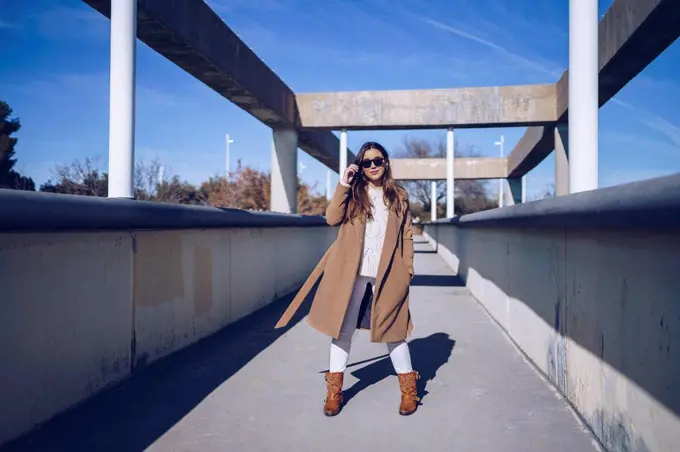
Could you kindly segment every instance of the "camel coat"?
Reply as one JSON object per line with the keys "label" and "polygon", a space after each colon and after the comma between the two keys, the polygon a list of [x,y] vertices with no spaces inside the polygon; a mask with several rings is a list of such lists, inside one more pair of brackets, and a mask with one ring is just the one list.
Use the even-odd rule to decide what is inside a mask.
{"label": "camel coat", "polygon": [[[354,284],[359,268],[364,236],[365,220],[357,219],[352,222],[343,223],[346,207],[351,193],[349,188],[338,183],[334,196],[327,209],[326,218],[329,225],[340,226],[337,238],[315,268],[277,324],[276,329],[286,325],[317,282],[321,278],[308,318],[308,323],[320,332],[337,339],[348,307]],[[402,200],[402,215],[390,208],[385,238],[377,273],[370,323],[370,341],[375,342],[395,342],[406,339],[410,334],[413,326],[409,310],[409,285],[414,273],[413,266],[413,245],[411,227],[411,215],[407,198]]]}

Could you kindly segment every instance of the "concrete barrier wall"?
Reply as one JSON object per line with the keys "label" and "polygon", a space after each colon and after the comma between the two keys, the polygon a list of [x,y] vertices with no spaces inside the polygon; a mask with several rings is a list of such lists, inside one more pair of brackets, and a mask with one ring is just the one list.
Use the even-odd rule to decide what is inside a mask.
{"label": "concrete barrier wall", "polygon": [[[500,209],[444,222],[425,225],[425,235],[437,248],[438,253],[459,273],[472,293],[517,345],[566,396],[609,451],[676,452],[680,444],[680,279],[680,205],[673,199],[680,191],[680,178],[675,177]],[[655,222],[650,219],[650,207],[657,209]],[[508,375],[508,389],[512,388],[512,375]]]}
{"label": "concrete barrier wall", "polygon": [[[338,230],[325,225],[325,219],[266,214],[249,214],[247,227],[232,227],[232,223],[244,224],[240,212],[190,208],[112,201],[110,215],[119,217],[127,211],[132,230],[104,230],[108,220],[97,220],[83,230],[75,230],[75,224],[68,224],[69,210],[61,211],[59,231],[53,231],[55,222],[46,217],[40,227],[33,225],[31,233],[18,231],[13,219],[0,222],[0,444],[21,435],[46,420],[128,377],[133,370],[189,345],[293,291],[300,286],[336,236]],[[168,215],[169,220],[203,223],[213,221],[211,229],[178,229],[144,230],[144,221],[158,221],[153,209],[168,210],[186,215],[184,219]],[[12,202],[16,213],[27,212],[15,199],[0,191],[0,217]],[[91,200],[78,206],[77,216],[85,209],[92,211],[101,200]],[[49,196],[38,198],[42,207],[66,200]]]}

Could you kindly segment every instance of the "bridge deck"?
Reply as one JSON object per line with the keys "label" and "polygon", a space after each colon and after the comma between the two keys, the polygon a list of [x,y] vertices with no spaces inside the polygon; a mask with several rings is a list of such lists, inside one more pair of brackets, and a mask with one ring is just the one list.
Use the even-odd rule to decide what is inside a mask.
{"label": "bridge deck", "polygon": [[322,374],[327,364],[328,340],[306,324],[299,315],[285,332],[270,329],[290,299],[280,301],[217,334],[138,373],[135,377],[45,425],[42,429],[2,450],[133,451],[137,450],[196,451],[413,451],[417,449],[432,451],[578,451],[597,450],[591,438],[558,395],[520,355],[444,263],[425,243],[416,243],[416,271],[412,289],[412,310],[415,327],[410,345],[414,367],[421,372],[422,404],[412,417],[398,416],[399,389],[383,345],[369,343],[365,331],[356,333],[345,385],[347,404],[336,418],[322,416],[324,385]]}

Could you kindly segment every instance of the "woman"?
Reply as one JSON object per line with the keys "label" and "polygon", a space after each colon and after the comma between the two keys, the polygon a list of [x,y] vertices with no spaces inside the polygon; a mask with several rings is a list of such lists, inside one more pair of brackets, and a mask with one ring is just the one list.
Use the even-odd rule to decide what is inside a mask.
{"label": "woman", "polygon": [[326,374],[327,390],[324,412],[328,417],[338,415],[343,401],[342,392],[344,372],[347,366],[353,333],[357,328],[370,329],[370,341],[386,343],[392,363],[398,376],[401,392],[400,414],[409,415],[415,412],[418,400],[416,384],[419,374],[412,369],[408,345],[405,340],[413,328],[409,308],[409,285],[413,275],[413,245],[411,231],[411,215],[406,191],[397,185],[391,174],[388,152],[378,142],[367,142],[361,147],[355,164],[349,166],[341,178],[326,213],[327,223],[332,226],[340,225],[337,238],[314,270],[276,326],[285,326],[322,275],[308,318],[309,324],[319,331],[331,337],[329,370]]}

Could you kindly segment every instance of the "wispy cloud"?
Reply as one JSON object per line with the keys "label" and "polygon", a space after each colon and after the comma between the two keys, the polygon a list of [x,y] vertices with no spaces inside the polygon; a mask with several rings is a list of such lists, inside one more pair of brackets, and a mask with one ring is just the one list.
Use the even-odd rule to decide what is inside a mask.
{"label": "wispy cloud", "polygon": [[16,28],[16,25],[6,21],[0,20],[0,29],[9,29]]}
{"label": "wispy cloud", "polygon": [[[405,52],[401,49],[370,50],[316,43],[282,35],[269,28],[256,24],[252,24],[247,27],[239,27],[238,34],[245,42],[251,44],[253,49],[260,58],[280,76],[294,84],[295,78],[291,80],[297,73],[289,75],[286,70],[293,62],[304,65],[335,65],[347,68],[356,67],[365,67],[378,68],[382,71],[418,71],[426,67],[455,81],[468,79],[470,68],[476,66],[478,62],[466,59],[465,64],[441,64],[449,59],[462,63],[461,58],[434,52]],[[277,64],[282,62],[283,66],[278,68]],[[280,59],[281,55],[285,55],[285,59]]]}
{"label": "wispy cloud", "polygon": [[230,13],[240,10],[273,11],[279,11],[285,9],[286,5],[283,1],[279,0],[205,0],[203,1],[216,12],[221,12]]}
{"label": "wispy cloud", "polygon": [[560,76],[562,72],[555,67],[551,67],[544,62],[538,61],[536,59],[528,58],[512,51],[498,43],[481,37],[475,34],[468,32],[456,27],[425,17],[417,16],[419,19],[435,28],[448,32],[491,49],[510,59],[523,65],[528,69],[533,70],[555,77]]}
{"label": "wispy cloud", "polygon": [[680,127],[673,124],[661,117],[653,115],[649,115],[650,117],[641,119],[649,127],[656,130],[664,135],[674,143],[680,147]]}
{"label": "wispy cloud", "polygon": [[40,34],[51,39],[76,39],[107,38],[109,31],[109,26],[108,19],[96,11],[84,4],[79,7],[70,7],[60,6],[46,10],[36,15],[34,18],[37,29]]}
{"label": "wispy cloud", "polygon": [[[39,99],[43,102],[50,101],[58,102],[64,99],[87,99],[87,103],[108,102],[109,96],[109,72],[93,72],[91,73],[61,73],[25,81],[19,84],[7,86],[7,88],[24,96],[29,96]],[[163,90],[157,87],[138,81],[135,92],[138,105],[150,105],[162,108],[173,108],[184,106],[193,101],[190,97]]]}
{"label": "wispy cloud", "polygon": [[674,124],[662,117],[628,103],[613,97],[612,102],[636,113],[636,118],[641,122],[650,128],[662,134],[680,150],[680,127]]}
{"label": "wispy cloud", "polygon": [[607,168],[609,169],[603,169],[599,182],[599,187],[609,187],[623,184],[666,176],[674,173],[673,171],[665,169],[625,169],[621,168],[615,169]]}
{"label": "wispy cloud", "polygon": [[670,157],[676,160],[680,155],[680,147],[670,143],[656,139],[640,134],[627,133],[624,131],[606,131],[599,134],[603,144],[612,146],[618,149],[622,146],[629,148],[634,148],[637,153],[643,155],[655,154],[666,157]]}
{"label": "wispy cloud", "polygon": [[[536,13],[535,8],[542,8],[542,14],[533,14],[531,15],[523,14],[511,8],[517,4],[512,2],[508,2],[503,0],[492,0],[491,7],[496,17],[503,18],[503,22],[512,24],[513,29],[520,27],[535,33],[541,29],[541,35],[549,39],[553,36],[563,40],[568,39],[568,31],[562,28],[551,20],[551,13],[554,14],[555,4],[547,2],[543,3],[531,4],[532,11]],[[528,18],[539,16],[543,19],[539,22]]]}

